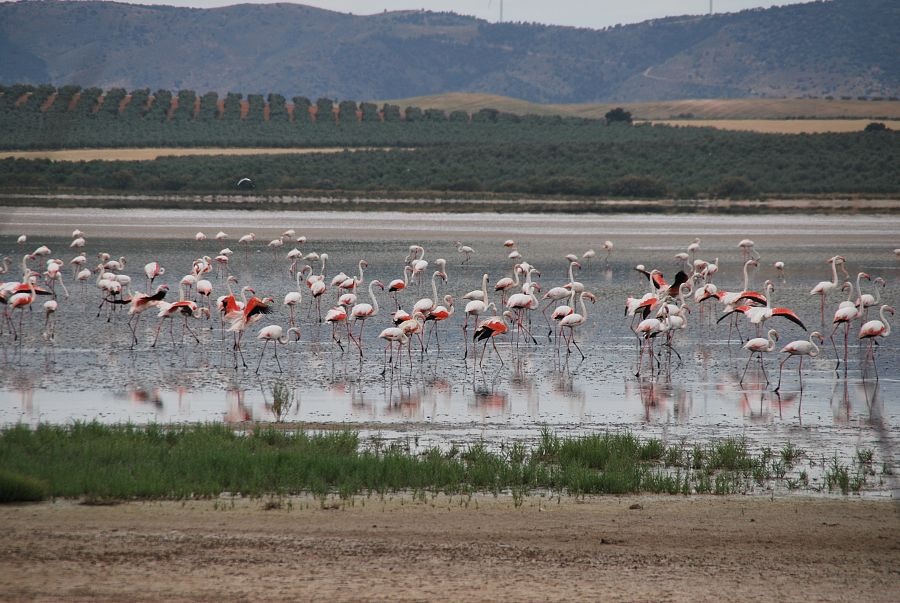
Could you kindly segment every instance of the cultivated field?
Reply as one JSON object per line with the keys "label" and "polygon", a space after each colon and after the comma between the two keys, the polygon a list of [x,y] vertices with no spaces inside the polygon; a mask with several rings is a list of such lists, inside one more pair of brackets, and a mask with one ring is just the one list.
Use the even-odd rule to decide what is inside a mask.
{"label": "cultivated field", "polygon": [[416,97],[389,101],[402,107],[413,106],[450,110],[464,110],[472,113],[484,108],[493,108],[502,111],[520,114],[560,115],[595,118],[602,118],[608,110],[621,106],[632,112],[635,118],[646,120],[665,120],[682,118],[715,120],[750,119],[790,119],[794,118],[837,119],[863,119],[870,120],[900,119],[900,101],[880,101],[801,99],[726,99],[661,101],[633,103],[541,104],[496,95],[453,93],[440,95]]}
{"label": "cultivated field", "polygon": [[190,156],[208,156],[212,155],[231,156],[284,154],[324,154],[354,151],[389,150],[390,149],[332,147],[310,148],[200,148],[154,148],[69,149],[61,150],[0,152],[0,159],[14,158],[27,159],[48,159],[54,161],[149,161],[165,156],[185,157]]}
{"label": "cultivated field", "polygon": [[[726,130],[747,131],[770,134],[806,134],[829,133],[843,133],[863,131],[868,124],[872,123],[872,119],[817,119],[801,120],[767,119],[693,119],[689,120],[649,120],[649,123],[681,127],[709,127]],[[893,130],[900,129],[900,120],[881,120],[887,127]]]}

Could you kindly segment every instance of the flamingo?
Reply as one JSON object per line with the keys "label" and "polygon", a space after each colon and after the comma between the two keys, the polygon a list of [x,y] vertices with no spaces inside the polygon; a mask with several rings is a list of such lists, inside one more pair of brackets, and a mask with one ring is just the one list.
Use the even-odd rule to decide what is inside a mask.
{"label": "flamingo", "polygon": [[501,296],[501,304],[505,304],[506,292],[519,286],[519,275],[522,270],[521,264],[516,264],[513,268],[515,279],[508,277],[500,278],[495,284],[494,290],[500,292]]}
{"label": "flamingo", "polygon": [[349,324],[347,321],[348,315],[345,307],[339,305],[333,307],[327,311],[325,316],[324,321],[332,326],[332,338],[344,353],[344,349],[342,344],[335,331],[337,323],[342,322],[347,325],[348,333],[348,338],[352,338],[349,329]]}
{"label": "flamingo", "polygon": [[777,272],[783,284],[786,281],[785,272],[785,263],[782,261],[774,261],[773,266]]}
{"label": "flamingo", "polygon": [[158,287],[154,294],[136,294],[129,299],[129,318],[128,325],[132,333],[132,340],[131,349],[133,349],[135,344],[138,343],[136,335],[137,325],[143,312],[149,308],[156,307],[159,303],[163,301],[169,289],[168,285],[163,284]]}
{"label": "flamingo", "polygon": [[569,336],[566,340],[567,346],[567,354],[570,353],[570,344],[574,344],[584,360],[585,356],[575,340],[575,328],[584,324],[587,320],[587,309],[584,302],[585,298],[589,299],[592,303],[596,303],[596,297],[590,292],[584,291],[579,295],[579,300],[581,312],[569,314],[561,319],[559,324],[560,334],[564,328],[569,328]]}
{"label": "flamingo", "polygon": [[822,325],[825,325],[824,311],[825,299],[828,293],[838,288],[838,279],[837,270],[838,264],[843,264],[845,260],[842,256],[834,256],[825,262],[830,263],[832,267],[833,279],[830,281],[821,281],[810,291],[810,295],[820,295],[821,317]]}
{"label": "flamingo", "polygon": [[[398,363],[402,358],[401,349],[403,344],[408,344],[409,338],[405,331],[398,326],[385,328],[379,335],[379,338],[384,339],[387,343],[384,353],[384,358],[383,369],[381,373],[382,377],[385,373],[389,361],[393,368],[393,344],[397,342]],[[390,360],[387,359],[388,349],[390,349]]]}
{"label": "flamingo", "polygon": [[[558,306],[553,312],[551,316],[554,320],[558,320],[569,313],[573,312],[575,290],[564,287],[553,287],[544,294],[541,299],[549,301],[542,311],[549,328],[548,335],[549,340],[553,332],[552,324],[546,313],[550,306],[554,303],[567,298],[572,298],[568,305],[564,306]],[[557,318],[557,311],[566,312]],[[560,310],[562,308],[568,309],[568,311]]]}
{"label": "flamingo", "polygon": [[165,268],[161,266],[158,262],[154,261],[146,264],[143,268],[148,280],[147,285],[147,292],[149,292],[153,282],[156,278],[165,274]]}
{"label": "flamingo", "polygon": [[434,334],[440,352],[440,345],[437,330],[438,323],[450,319],[454,313],[453,299],[452,295],[445,295],[443,300],[445,304],[436,306],[426,317],[426,321],[432,321],[432,328],[426,341],[426,346],[430,342],[431,334]]}
{"label": "flamingo", "polygon": [[274,346],[274,355],[278,366],[279,372],[283,372],[280,362],[277,355],[278,344],[284,345],[288,343],[289,335],[293,333],[295,336],[295,341],[300,339],[300,329],[295,327],[290,327],[285,335],[282,327],[278,325],[271,325],[261,328],[256,339],[264,341],[257,367],[255,372],[258,374],[263,356],[266,348],[269,342],[273,342]]}
{"label": "flamingo", "polygon": [[422,312],[424,316],[433,309],[435,305],[434,300],[438,298],[436,279],[439,277],[446,280],[445,274],[438,270],[433,272],[431,281],[432,285],[432,290],[433,298],[422,298],[416,302],[413,307],[413,315],[416,312]]}
{"label": "flamingo", "polygon": [[487,283],[489,278],[489,274],[485,273],[482,278],[482,288],[480,289],[470,291],[464,295],[463,294],[463,299],[468,300],[477,300],[487,302]]}
{"label": "flamingo", "polygon": [[858,286],[858,291],[859,296],[857,300],[857,305],[860,309],[862,313],[862,319],[866,320],[868,308],[879,304],[881,300],[881,293],[878,288],[879,284],[883,290],[886,285],[885,279],[881,277],[876,277],[873,282],[875,286],[875,294],[862,293]]}
{"label": "flamingo", "polygon": [[249,249],[250,244],[255,241],[256,235],[252,232],[239,237],[238,243],[246,246],[245,249]]}
{"label": "flamingo", "polygon": [[456,246],[457,250],[460,255],[464,256],[464,260],[460,264],[465,264],[469,262],[471,257],[474,253],[474,249],[470,246],[464,245],[459,241],[456,241]]}
{"label": "flamingo", "polygon": [[872,360],[876,370],[876,380],[877,378],[877,365],[875,365],[874,345],[877,341],[878,337],[885,338],[890,335],[891,331],[890,324],[885,316],[885,312],[889,312],[893,316],[896,310],[888,305],[882,305],[879,312],[880,320],[872,320],[867,322],[861,326],[858,337],[859,340],[868,339],[868,345],[866,359],[871,354]]}
{"label": "flamingo", "polygon": [[502,357],[496,345],[495,338],[508,332],[508,327],[505,320],[512,315],[507,311],[502,316],[493,316],[485,319],[479,322],[473,335],[473,352],[477,360],[476,341],[484,341],[483,349],[479,366],[483,363],[484,353],[489,339],[502,365],[504,364]]}
{"label": "flamingo", "polygon": [[283,303],[284,306],[288,307],[290,316],[289,319],[290,326],[295,326],[295,307],[300,306],[302,301],[302,293],[300,281],[304,276],[303,270],[296,273],[295,279],[297,290],[289,292],[284,296]]}
{"label": "flamingo", "polygon": [[[188,317],[198,318],[209,313],[208,308],[202,308],[192,301],[181,300],[177,302],[169,304],[164,302],[158,303],[159,310],[158,315],[159,321],[155,337],[151,347],[155,347],[158,340],[159,333],[163,323],[176,315],[181,315],[183,320],[183,325],[194,338],[197,343],[201,341],[190,327],[187,322]],[[174,335],[172,332],[172,324],[170,321],[170,333],[172,336],[173,345],[175,344]]]}
{"label": "flamingo", "polygon": [[659,335],[666,332],[669,326],[667,321],[664,320],[668,307],[664,305],[662,309],[661,318],[646,318],[639,323],[635,331],[636,335],[643,338],[641,345],[639,357],[638,368],[635,376],[639,377],[642,369],[643,357],[646,348],[649,348],[649,355],[652,374],[653,368],[653,340]]}
{"label": "flamingo", "polygon": [[[19,324],[19,330],[13,329],[14,335],[14,340],[19,340],[19,334],[22,330],[22,323],[24,316],[24,308],[29,307],[36,300],[35,284],[28,278],[25,284],[28,288],[28,293],[22,292],[18,292],[11,296],[7,303],[10,313],[10,317],[15,310],[20,311]],[[10,325],[12,328],[12,322],[10,318]]]}
{"label": "flamingo", "polygon": [[583,253],[582,258],[583,259],[587,261],[589,264],[596,256],[596,251],[593,249],[589,249]]}
{"label": "flamingo", "polygon": [[607,240],[603,243],[602,248],[606,253],[604,260],[604,262],[607,266],[610,258],[614,248],[613,241]]}
{"label": "flamingo", "polygon": [[336,286],[342,289],[353,291],[364,282],[364,269],[368,267],[368,264],[366,260],[360,260],[358,264],[359,276],[357,277],[346,277],[337,283],[332,280],[332,286]]}
{"label": "flamingo", "polygon": [[75,249],[84,247],[84,246],[86,242],[84,238],[82,237],[76,237],[70,244],[70,248]]}
{"label": "flamingo", "polygon": [[755,245],[754,241],[747,239],[742,239],[737,245],[741,250],[743,259],[746,260],[751,259],[758,260],[760,257],[759,253],[755,250]]}
{"label": "flamingo", "polygon": [[27,241],[27,235],[22,234],[24,235],[20,235],[17,239],[17,244],[22,245],[24,245]]}
{"label": "flamingo", "polygon": [[194,235],[195,241],[199,242],[203,242],[207,239],[206,235],[201,231],[199,231]]}
{"label": "flamingo", "polygon": [[694,239],[692,243],[687,246],[687,252],[690,254],[692,261],[695,257],[697,252],[700,248],[701,239],[699,237]]}
{"label": "flamingo", "polygon": [[[846,368],[848,353],[848,345],[849,329],[852,322],[861,316],[860,310],[851,302],[842,302],[835,314],[833,320],[833,327],[830,338],[836,357],[838,356],[836,347],[833,337],[838,328],[843,325],[845,330],[844,337],[844,363]],[[844,287],[850,289],[852,294],[852,285],[845,283]],[[837,369],[840,365],[840,360],[838,359]]]}
{"label": "flamingo", "polygon": [[[240,353],[241,359],[245,369],[247,366],[243,356],[241,346],[241,341],[246,327],[260,320],[262,316],[271,313],[272,309],[270,305],[273,300],[269,297],[260,299],[255,296],[246,301],[245,305],[231,321],[228,331],[235,333],[234,349]],[[235,370],[237,367],[237,358],[235,358]]]}
{"label": "flamingo", "polygon": [[364,303],[358,304],[353,307],[350,314],[353,318],[355,322],[360,320],[360,327],[358,337],[355,341],[358,347],[361,359],[363,357],[362,344],[362,337],[365,320],[378,314],[379,309],[377,299],[374,294],[374,287],[377,286],[384,290],[384,285],[378,280],[372,280],[369,285],[369,294],[372,304]]}
{"label": "flamingo", "polygon": [[213,238],[217,241],[221,241],[225,240],[229,237],[228,236],[225,232],[221,231],[219,231]]}
{"label": "flamingo", "polygon": [[210,296],[211,296],[213,292],[213,288],[212,284],[209,280],[205,279],[201,279],[196,282],[196,288],[197,294],[203,296],[206,300],[206,305],[210,312],[210,314],[212,309]]}
{"label": "flamingo", "polygon": [[409,277],[412,271],[412,267],[408,265],[404,267],[404,277],[401,279],[395,279],[391,281],[388,286],[388,290],[394,298],[394,300],[397,304],[398,310],[401,306],[398,297],[399,292],[405,289],[408,285]]}
{"label": "flamingo", "polygon": [[[774,286],[769,280],[766,285],[766,305],[761,307],[740,306],[732,311],[734,312],[741,311],[742,308],[744,313],[748,317],[751,324],[762,325],[770,318],[775,317],[782,317],[795,323],[805,330],[807,330],[803,323],[797,314],[789,308],[783,307],[777,307],[773,308],[771,305]],[[723,317],[730,313],[726,313]]]}
{"label": "flamingo", "polygon": [[799,356],[798,376],[800,377],[800,390],[802,391],[803,387],[802,378],[802,365],[804,356],[808,356],[813,358],[818,356],[820,350],[813,340],[818,339],[820,344],[824,343],[824,338],[820,332],[814,331],[810,335],[808,340],[798,340],[790,342],[782,348],[781,352],[789,354],[780,362],[779,378],[777,386],[774,390],[776,393],[779,391],[782,378],[783,367],[787,360],[793,356]]}
{"label": "flamingo", "polygon": [[778,339],[778,334],[776,330],[770,328],[767,338],[758,337],[749,340],[743,345],[743,349],[750,351],[750,356],[740,379],[739,383],[743,384],[744,377],[751,361],[754,355],[758,355],[759,360],[762,367],[764,376],[766,376],[766,383],[769,383],[765,370],[762,354],[772,352]]}
{"label": "flamingo", "polygon": [[534,344],[537,344],[536,340],[525,325],[523,320],[525,312],[539,307],[539,302],[533,292],[535,284],[528,282],[525,286],[525,292],[514,294],[506,301],[506,308],[514,313],[516,322],[517,332],[523,332],[531,339]]}

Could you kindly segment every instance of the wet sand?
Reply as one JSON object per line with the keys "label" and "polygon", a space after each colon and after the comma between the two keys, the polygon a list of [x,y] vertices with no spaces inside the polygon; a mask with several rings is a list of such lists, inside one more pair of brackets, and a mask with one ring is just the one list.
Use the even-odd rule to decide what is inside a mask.
{"label": "wet sand", "polygon": [[167,502],[128,503],[116,506],[84,506],[71,501],[0,507],[0,589],[6,600],[128,601],[199,600],[468,600],[746,601],[751,600],[839,601],[894,601],[900,585],[900,525],[895,502],[847,499],[732,497],[608,497],[584,500],[531,497],[517,508],[509,497],[435,498],[414,502],[410,494],[356,499],[352,505],[296,497],[279,509],[265,510],[266,500]]}

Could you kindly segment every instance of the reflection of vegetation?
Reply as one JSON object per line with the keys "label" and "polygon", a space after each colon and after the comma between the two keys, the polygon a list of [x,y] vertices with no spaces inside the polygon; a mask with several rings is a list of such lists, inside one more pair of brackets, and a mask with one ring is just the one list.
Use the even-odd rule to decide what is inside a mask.
{"label": "reflection of vegetation", "polygon": [[[494,450],[481,442],[462,448],[414,450],[407,441],[388,444],[376,439],[366,446],[352,430],[312,434],[299,430],[286,431],[261,425],[241,436],[224,425],[165,426],[106,426],[95,423],[80,423],[73,426],[16,426],[0,431],[0,453],[8,470],[45,484],[47,495],[108,500],[118,498],[175,498],[218,495],[224,491],[249,495],[311,493],[319,495],[337,494],[344,498],[359,494],[409,491],[424,496],[425,491],[458,494],[511,492],[518,505],[523,494],[547,490],[575,495],[646,492],[680,494],[703,493],[728,494],[781,485],[793,489],[809,486],[805,471],[796,473],[784,457],[794,458],[794,451],[750,450],[743,439],[727,439],[700,446],[683,442],[667,445],[656,439],[642,440],[627,432],[599,434],[582,437],[561,437],[545,429],[538,444],[504,443]],[[859,470],[854,477],[836,457],[826,469],[825,486],[847,492],[863,489],[868,471]]]}

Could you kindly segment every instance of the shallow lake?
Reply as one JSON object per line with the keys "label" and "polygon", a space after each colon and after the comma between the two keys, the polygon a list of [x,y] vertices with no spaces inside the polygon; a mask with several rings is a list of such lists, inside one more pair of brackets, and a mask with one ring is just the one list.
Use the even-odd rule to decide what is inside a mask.
{"label": "shallow lake", "polygon": [[[883,302],[897,304],[900,265],[892,250],[900,245],[900,218],[892,215],[755,215],[749,216],[413,214],[375,213],[5,209],[0,225],[0,253],[14,259],[6,279],[19,280],[22,256],[43,244],[64,262],[69,299],[59,298],[54,340],[43,338],[44,314],[39,303],[24,315],[24,336],[15,342],[6,323],[0,336],[0,424],[95,420],[106,422],[272,421],[272,386],[283,382],[297,399],[286,419],[316,425],[345,424],[390,438],[413,438],[420,444],[536,438],[544,426],[563,432],[630,429],[640,435],[699,441],[743,435],[755,446],[779,446],[788,441],[808,450],[851,457],[857,449],[874,449],[879,462],[900,470],[895,444],[900,433],[900,359],[896,334],[877,346],[877,371],[856,340],[859,322],[851,328],[848,364],[836,370],[837,355],[827,339],[819,357],[804,361],[801,392],[796,357],[786,363],[780,393],[774,393],[782,345],[808,336],[798,325],[774,317],[762,329],[777,328],[780,340],[765,362],[769,385],[755,360],[739,384],[748,356],[726,323],[714,323],[721,308],[709,304],[702,314],[693,302],[687,329],[676,334],[671,361],[664,351],[658,371],[645,362],[641,377],[636,377],[639,346],[624,312],[626,296],[646,293],[649,283],[633,266],[660,269],[670,281],[679,268],[673,257],[700,236],[699,258],[720,260],[716,284],[727,292],[742,288],[740,239],[752,238],[761,257],[750,277],[750,289],[762,290],[765,279],[774,280],[776,305],[792,307],[810,330],[822,329],[819,298],[808,293],[817,282],[833,278],[827,259],[841,253],[854,283],[859,270],[885,279]],[[340,270],[354,276],[360,258],[369,263],[359,301],[368,301],[367,283],[401,278],[410,244],[422,244],[429,267],[421,288],[412,282],[400,299],[405,310],[421,297],[432,297],[430,278],[435,258],[447,258],[448,281],[439,285],[438,297],[454,294],[457,313],[439,326],[440,351],[433,340],[426,355],[415,350],[382,376],[384,343],[376,335],[390,323],[394,302],[388,294],[377,291],[380,313],[366,322],[363,360],[343,333],[344,354],[331,339],[331,326],[318,323],[307,288],[298,313],[302,340],[277,347],[280,373],[270,346],[256,375],[261,346],[255,335],[267,324],[288,325],[288,313],[280,300],[295,287],[286,257],[291,241],[273,253],[267,244],[289,227],[308,237],[302,252],[328,253],[327,281]],[[214,256],[225,246],[235,251],[228,266],[240,283],[276,300],[273,313],[248,328],[242,347],[249,368],[236,368],[231,335],[222,333],[218,317],[190,321],[200,345],[175,322],[172,336],[165,325],[155,348],[150,347],[158,322],[154,312],[145,312],[138,329],[139,344],[131,351],[126,311],[96,317],[100,295],[93,278],[85,287],[72,281],[70,234],[75,227],[85,231],[88,266],[96,267],[98,251],[125,258],[133,289],[145,291],[144,264],[156,260],[165,268],[170,302],[178,299],[178,283],[199,256]],[[544,316],[536,311],[530,320],[538,345],[506,336],[497,339],[500,358],[488,347],[481,366],[464,356],[462,294],[481,287],[482,273],[490,274],[489,292],[499,278],[513,275],[503,240],[514,238],[523,257],[539,270],[543,291],[568,282],[566,253],[598,252],[575,276],[598,297],[576,337],[587,358],[554,343]],[[831,293],[826,304],[826,337],[837,305],[847,294]],[[463,264],[454,244],[458,239],[476,250],[471,262]],[[209,272],[214,298],[226,293],[224,280]],[[607,238],[616,244],[607,262],[601,246]],[[323,312],[337,301],[331,287],[322,304]],[[254,244],[237,244],[238,237],[254,231]],[[772,266],[776,259],[786,263],[784,280]],[[225,242],[211,240],[219,229],[230,235]],[[757,335],[742,316],[742,334]],[[193,240],[197,230],[210,237],[204,243]],[[843,340],[839,330],[835,338],[841,357]],[[20,233],[29,236],[25,245],[15,243]]]}

